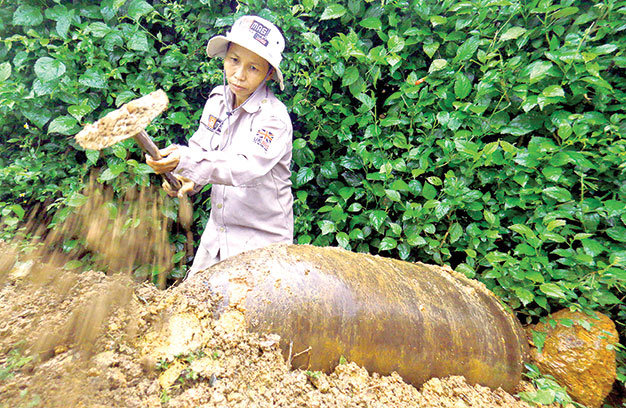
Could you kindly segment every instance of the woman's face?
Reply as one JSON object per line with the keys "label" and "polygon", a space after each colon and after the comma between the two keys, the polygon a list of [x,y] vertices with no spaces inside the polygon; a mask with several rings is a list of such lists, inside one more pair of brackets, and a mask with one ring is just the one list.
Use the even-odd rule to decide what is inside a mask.
{"label": "woman's face", "polygon": [[224,61],[224,67],[228,86],[235,96],[235,107],[240,106],[254,91],[263,81],[270,68],[269,63],[263,58],[251,51],[232,42],[226,54]]}

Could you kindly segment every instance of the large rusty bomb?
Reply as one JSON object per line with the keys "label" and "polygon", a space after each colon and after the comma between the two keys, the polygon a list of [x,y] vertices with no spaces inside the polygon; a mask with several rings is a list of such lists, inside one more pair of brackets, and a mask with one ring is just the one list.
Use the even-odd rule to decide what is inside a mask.
{"label": "large rusty bomb", "polygon": [[185,282],[184,289],[191,296],[202,297],[215,292],[222,297],[217,313],[223,317],[234,313],[241,316],[230,321],[241,321],[249,331],[278,333],[281,337],[281,348],[294,367],[329,372],[338,364],[341,356],[362,366],[370,371],[385,375],[395,371],[407,382],[419,386],[432,377],[463,375],[469,382],[512,391],[520,380],[529,347],[519,323],[483,285],[452,271],[436,266],[407,262],[343,250],[338,248],[278,244],[244,253],[221,262]]}

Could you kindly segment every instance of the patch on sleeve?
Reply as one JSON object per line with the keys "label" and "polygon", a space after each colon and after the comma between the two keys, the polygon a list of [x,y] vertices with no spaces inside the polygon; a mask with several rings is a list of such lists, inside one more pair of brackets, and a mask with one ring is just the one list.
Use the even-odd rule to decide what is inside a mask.
{"label": "patch on sleeve", "polygon": [[206,123],[202,121],[200,122],[204,127],[213,132],[219,134],[221,133],[221,129],[223,122],[223,120],[219,120],[218,118],[212,115],[209,115],[209,116]]}
{"label": "patch on sleeve", "polygon": [[266,151],[268,150],[273,139],[274,135],[270,132],[264,129],[259,129],[256,134],[253,140],[254,142]]}

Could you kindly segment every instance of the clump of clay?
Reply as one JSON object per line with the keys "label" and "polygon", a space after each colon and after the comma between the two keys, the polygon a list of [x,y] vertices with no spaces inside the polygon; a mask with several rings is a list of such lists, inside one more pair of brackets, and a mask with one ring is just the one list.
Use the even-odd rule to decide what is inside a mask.
{"label": "clump of clay", "polygon": [[616,377],[616,356],[614,345],[619,341],[615,325],[607,316],[597,312],[595,317],[591,317],[583,313],[564,309],[550,315],[549,319],[556,321],[554,327],[547,323],[541,323],[535,326],[533,330],[546,333],[546,338],[541,351],[536,348],[531,349],[532,358],[543,374],[551,374],[559,384],[566,386],[569,394],[577,401],[591,408],[599,408],[604,400],[611,390]]}
{"label": "clump of clay", "polygon": [[87,149],[98,150],[108,147],[121,141],[134,136],[142,130],[155,118],[167,108],[169,101],[167,96],[163,90],[158,90],[139,98],[131,101],[124,105],[120,108],[109,113],[99,120],[93,123],[88,125],[75,136],[75,139],[80,146]]}

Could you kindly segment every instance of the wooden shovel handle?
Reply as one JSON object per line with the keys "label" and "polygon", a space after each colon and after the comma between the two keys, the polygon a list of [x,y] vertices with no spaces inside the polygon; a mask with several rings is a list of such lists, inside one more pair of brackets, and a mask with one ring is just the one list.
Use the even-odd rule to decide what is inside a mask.
{"label": "wooden shovel handle", "polygon": [[[134,137],[140,147],[150,155],[152,159],[156,160],[160,160],[162,157],[157,146],[154,143],[146,132],[143,130],[134,136]],[[178,190],[182,187],[181,183],[171,172],[167,172],[162,175],[167,181],[173,189]]]}

